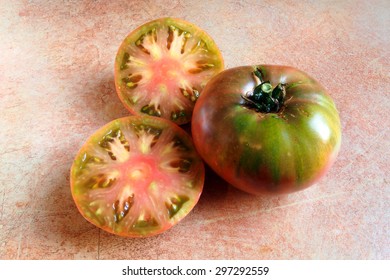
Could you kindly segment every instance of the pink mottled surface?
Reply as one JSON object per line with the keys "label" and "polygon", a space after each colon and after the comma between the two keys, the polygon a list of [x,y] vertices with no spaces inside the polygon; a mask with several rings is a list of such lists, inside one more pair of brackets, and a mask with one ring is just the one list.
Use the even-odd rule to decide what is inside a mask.
{"label": "pink mottled surface", "polygon": [[[389,166],[390,156],[390,1],[207,1],[136,1],[0,1],[0,167],[0,259],[390,259],[390,170]],[[116,96],[113,79],[113,64],[117,49],[125,35],[144,22],[164,16],[178,17],[197,24],[213,37],[224,55],[226,67],[261,63],[290,65],[301,69],[317,79],[330,91],[340,112],[343,132],[343,143],[336,163],[326,176],[312,188],[287,196],[255,197],[236,190],[211,173],[207,174],[205,189],[198,205],[182,222],[162,235],[146,239],[126,239],[105,233],[84,220],[75,207],[69,188],[69,171],[75,154],[90,134],[109,121],[128,114]]]}

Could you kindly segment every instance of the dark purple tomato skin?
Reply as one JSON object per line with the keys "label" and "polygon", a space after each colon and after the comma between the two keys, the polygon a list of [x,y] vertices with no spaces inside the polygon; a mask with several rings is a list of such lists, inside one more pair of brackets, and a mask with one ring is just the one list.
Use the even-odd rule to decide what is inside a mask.
{"label": "dark purple tomato skin", "polygon": [[[254,194],[275,193],[290,193],[304,189],[314,184],[325,174],[335,160],[339,151],[341,143],[341,126],[338,112],[332,99],[326,91],[318,82],[302,71],[288,66],[268,65],[256,65],[233,68],[223,71],[208,82],[195,106],[192,121],[192,133],[195,146],[201,156],[214,171],[232,185],[246,192]],[[278,112],[270,113],[263,113],[249,106],[246,100],[242,97],[245,93],[254,89],[258,83],[254,78],[253,72],[256,68],[261,70],[264,76],[264,81],[269,81],[274,87],[280,83],[286,84],[286,93],[283,106]]]}

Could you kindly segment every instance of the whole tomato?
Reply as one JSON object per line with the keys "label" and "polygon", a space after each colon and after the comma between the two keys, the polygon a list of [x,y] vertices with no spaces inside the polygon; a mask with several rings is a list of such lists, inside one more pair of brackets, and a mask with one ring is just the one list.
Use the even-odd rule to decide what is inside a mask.
{"label": "whole tomato", "polygon": [[204,89],[194,108],[192,123],[192,133],[195,146],[200,154],[210,167],[230,184],[244,191],[255,194],[274,192],[275,193],[289,193],[304,189],[314,183],[325,174],[335,160],[341,144],[341,132],[339,114],[332,99],[321,85],[305,73],[292,67],[271,65],[258,65],[256,66],[244,66],[225,70],[210,80]]}

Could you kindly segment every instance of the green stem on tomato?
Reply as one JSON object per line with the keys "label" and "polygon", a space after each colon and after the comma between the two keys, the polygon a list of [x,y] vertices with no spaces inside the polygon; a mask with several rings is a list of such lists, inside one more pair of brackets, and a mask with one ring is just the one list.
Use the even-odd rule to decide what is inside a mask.
{"label": "green stem on tomato", "polygon": [[249,105],[254,109],[262,113],[275,113],[279,112],[283,105],[286,93],[286,88],[287,84],[279,83],[274,89],[269,81],[264,81],[263,74],[259,68],[257,68],[253,71],[253,75],[258,78],[260,82],[253,90],[242,95],[242,98],[246,101],[247,105]]}

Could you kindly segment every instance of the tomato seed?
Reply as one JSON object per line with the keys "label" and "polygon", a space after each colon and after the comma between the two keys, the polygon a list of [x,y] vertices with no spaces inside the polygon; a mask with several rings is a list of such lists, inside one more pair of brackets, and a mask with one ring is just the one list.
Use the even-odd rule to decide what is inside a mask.
{"label": "tomato seed", "polygon": [[122,78],[122,82],[125,83],[127,88],[132,89],[136,88],[138,85],[138,83],[141,79],[142,81],[142,75],[138,74],[134,75],[133,74],[129,74],[129,76],[124,78]]}
{"label": "tomato seed", "polygon": [[106,175],[102,173],[96,174],[98,175],[93,176],[86,181],[85,186],[88,188],[92,189],[103,188],[107,188],[111,186],[115,181],[116,180],[115,178],[107,179]]}
{"label": "tomato seed", "polygon": [[170,203],[168,202],[165,203],[165,205],[168,211],[168,215],[170,219],[171,218],[179,212],[185,202],[189,201],[189,198],[190,197],[182,195],[184,196],[180,196],[172,197],[170,199]]}
{"label": "tomato seed", "polygon": [[190,149],[189,147],[182,142],[178,136],[174,136],[172,140],[174,144],[173,143],[173,147],[180,151],[189,151]]}
{"label": "tomato seed", "polygon": [[129,60],[130,56],[129,53],[125,52],[123,56],[122,62],[120,66],[120,69],[123,70],[128,68],[127,64],[131,61]]}
{"label": "tomato seed", "polygon": [[181,111],[176,111],[171,113],[171,119],[174,121],[179,120],[177,119],[182,118],[186,117],[187,114],[186,113],[184,110],[179,110]]}
{"label": "tomato seed", "polygon": [[174,36],[173,32],[174,33],[172,29],[170,28],[172,27],[168,27],[168,31],[167,44],[167,49],[169,50],[171,46],[171,44],[173,41]]}
{"label": "tomato seed", "polygon": [[121,206],[119,200],[117,200],[113,203],[112,207],[114,211],[114,221],[117,223],[119,223],[128,213],[131,207],[133,206],[134,202],[134,194],[130,196],[129,196],[126,201],[125,200]]}
{"label": "tomato seed", "polygon": [[170,164],[171,167],[176,168],[177,168],[178,172],[182,173],[186,173],[190,170],[192,162],[191,161],[191,160],[184,159],[181,159],[173,161]]}
{"label": "tomato seed", "polygon": [[186,89],[182,88],[180,88],[180,92],[182,93],[184,97],[188,97],[189,95],[188,91]]}
{"label": "tomato seed", "polygon": [[203,71],[201,68],[192,68],[187,71],[191,74],[197,74]]}
{"label": "tomato seed", "polygon": [[100,186],[103,188],[108,188],[117,180],[114,178],[107,180]]}
{"label": "tomato seed", "polygon": [[158,226],[158,222],[153,218],[149,218],[151,219],[143,220],[138,220],[133,226],[133,228],[137,229],[143,228],[147,228],[154,227]]}
{"label": "tomato seed", "polygon": [[182,45],[181,48],[181,53],[182,55],[185,51],[185,48],[189,38],[193,37],[192,36],[190,33],[186,32],[185,33],[183,39]]}
{"label": "tomato seed", "polygon": [[144,34],[140,36],[138,40],[136,40],[135,45],[143,52],[149,55],[150,55],[149,49],[148,51],[143,45],[143,42],[146,35],[147,34]]}
{"label": "tomato seed", "polygon": [[116,160],[117,159],[115,155],[114,156],[113,152],[109,151],[108,154],[112,160]]}
{"label": "tomato seed", "polygon": [[159,108],[155,108],[155,106],[151,105],[146,105],[141,108],[141,112],[147,114],[151,116],[155,116],[159,117],[161,116],[161,112]]}

